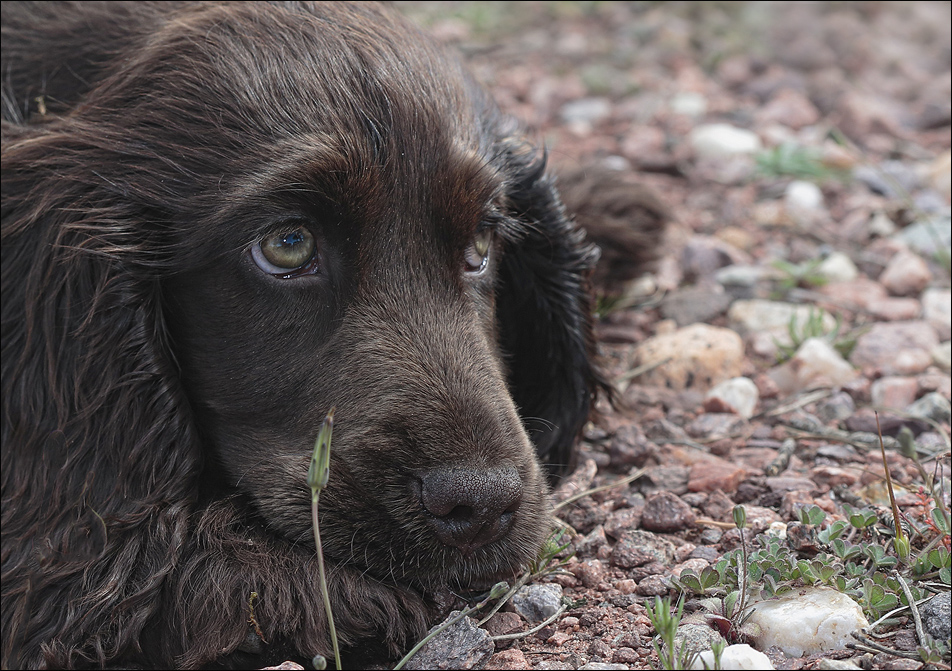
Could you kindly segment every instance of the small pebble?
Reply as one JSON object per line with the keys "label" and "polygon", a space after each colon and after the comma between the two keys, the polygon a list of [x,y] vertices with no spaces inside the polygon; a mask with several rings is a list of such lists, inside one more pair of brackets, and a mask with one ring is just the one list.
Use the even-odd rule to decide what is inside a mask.
{"label": "small pebble", "polygon": [[690,507],[678,497],[668,492],[660,492],[647,498],[640,525],[648,531],[665,532],[673,532],[693,526],[696,516]]}
{"label": "small pebble", "polygon": [[921,301],[923,317],[936,331],[938,336],[942,340],[948,340],[952,331],[952,290],[945,288],[928,288],[921,294]]}
{"label": "small pebble", "polygon": [[907,296],[918,295],[932,281],[932,274],[923,258],[912,251],[902,250],[893,256],[879,277],[879,281],[892,295],[901,296]]}
{"label": "small pebble", "polygon": [[905,412],[915,418],[929,419],[941,423],[948,423],[952,418],[952,406],[947,398],[940,393],[936,392],[930,392],[906,407]]}
{"label": "small pebble", "polygon": [[952,602],[950,602],[950,592],[946,591],[939,594],[919,608],[923,623],[929,633],[935,640],[948,642],[952,633],[950,629],[950,611],[952,611]]}
{"label": "small pebble", "polygon": [[562,587],[556,584],[546,583],[527,585],[520,589],[512,598],[512,604],[515,610],[530,623],[538,623],[547,619],[556,613],[561,605]]}
{"label": "small pebble", "polygon": [[841,387],[856,378],[858,373],[849,363],[845,361],[836,349],[825,338],[808,338],[800,347],[791,360],[768,371],[767,375],[783,393],[792,394],[811,387],[820,386]]}
{"label": "small pebble", "polygon": [[722,158],[740,155],[749,155],[760,151],[762,147],[759,137],[753,132],[726,124],[709,124],[695,127],[690,134],[690,143],[697,156],[704,158]]}
{"label": "small pebble", "polygon": [[733,412],[747,420],[752,416],[759,400],[759,394],[756,384],[747,377],[736,377],[717,384],[705,395],[704,408],[710,412]]}
{"label": "small pebble", "polygon": [[[476,626],[476,621],[469,617],[463,618],[428,641],[406,664],[405,668],[413,670],[432,669],[476,669],[483,668],[493,654],[495,648],[489,632]],[[457,617],[460,611],[453,611],[444,621]]]}
{"label": "small pebble", "polygon": [[841,252],[834,252],[822,261],[816,269],[816,272],[828,282],[852,281],[858,277],[859,272],[856,266],[850,257]]}
{"label": "small pebble", "polygon": [[798,223],[809,223],[825,212],[823,193],[815,183],[801,180],[794,180],[787,186],[784,196],[784,205],[789,216]]}

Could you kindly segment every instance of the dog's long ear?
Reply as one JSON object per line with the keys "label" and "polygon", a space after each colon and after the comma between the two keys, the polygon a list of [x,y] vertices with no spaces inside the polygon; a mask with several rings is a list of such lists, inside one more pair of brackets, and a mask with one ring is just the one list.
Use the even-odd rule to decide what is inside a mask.
{"label": "dog's long ear", "polygon": [[136,2],[3,2],[0,11],[2,19],[2,64],[4,95],[3,118],[17,122],[30,119],[34,115],[61,114],[72,108],[106,73],[109,68],[122,62],[115,55],[129,52],[131,45],[155,32],[163,13],[173,10],[169,6],[178,3]]}
{"label": "dog's long ear", "polygon": [[552,479],[574,466],[574,443],[589,414],[593,393],[601,381],[593,364],[594,344],[592,332],[593,300],[589,278],[598,257],[598,249],[585,241],[584,233],[568,217],[557,193],[553,178],[545,172],[545,156],[514,150],[509,156],[510,167],[515,167],[508,196],[511,216],[524,223],[523,234],[508,243],[503,255],[497,299],[497,312],[502,347],[507,359],[511,392],[539,456]]}
{"label": "dog's long ear", "polygon": [[3,126],[2,175],[2,589],[2,667],[9,668],[100,666],[136,646],[141,631],[154,624],[162,602],[163,578],[175,567],[186,533],[201,466],[199,444],[166,346],[155,265],[161,262],[142,233],[141,215],[122,199],[120,186],[97,176],[108,169],[103,150],[77,130],[57,123],[41,128]]}
{"label": "dog's long ear", "polygon": [[652,189],[634,180],[631,174],[596,165],[581,166],[559,166],[557,170],[559,195],[576,222],[585,230],[587,239],[599,247],[601,255],[592,279],[597,295],[615,296],[623,294],[629,282],[652,268],[658,260],[667,223],[671,218],[671,213]]}

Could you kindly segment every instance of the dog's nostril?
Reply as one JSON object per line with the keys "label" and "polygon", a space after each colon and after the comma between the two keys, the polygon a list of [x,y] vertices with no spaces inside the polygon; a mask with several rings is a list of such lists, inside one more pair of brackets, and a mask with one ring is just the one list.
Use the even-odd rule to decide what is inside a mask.
{"label": "dog's nostril", "polygon": [[445,544],[459,548],[466,553],[497,540],[505,535],[511,528],[522,497],[522,481],[514,467],[503,467],[488,470],[458,467],[428,471],[420,479],[420,494],[424,510],[429,514],[428,521],[438,539]]}
{"label": "dog's nostril", "polygon": [[470,520],[474,514],[474,510],[468,506],[456,506],[446,515],[442,517],[447,520],[461,521],[464,522]]}

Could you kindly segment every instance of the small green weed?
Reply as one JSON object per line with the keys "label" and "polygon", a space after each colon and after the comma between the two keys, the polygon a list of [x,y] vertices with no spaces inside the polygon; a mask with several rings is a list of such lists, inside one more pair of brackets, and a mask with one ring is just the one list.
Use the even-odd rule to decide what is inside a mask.
{"label": "small green weed", "polygon": [[835,315],[835,323],[832,328],[828,328],[825,323],[826,314],[822,309],[810,307],[806,321],[802,324],[798,323],[797,315],[791,316],[787,329],[790,344],[782,343],[775,338],[774,343],[777,347],[777,360],[779,364],[791,359],[805,341],[811,338],[821,338],[827,341],[844,359],[848,359],[856,345],[857,340],[861,332],[852,332],[841,336],[842,319],[839,315]]}
{"label": "small green weed", "polygon": [[[645,604],[647,615],[657,634],[656,638],[652,642],[653,647],[659,659],[662,669],[669,671],[679,669],[689,669],[693,664],[697,653],[689,653],[683,644],[678,648],[675,639],[678,628],[683,615],[684,604],[683,599],[679,604],[676,611],[672,612],[672,605],[669,597],[663,600],[656,596],[653,607],[649,602]],[[658,637],[663,642],[659,646]]]}
{"label": "small green weed", "polygon": [[833,179],[843,181],[850,179],[850,172],[825,164],[819,151],[793,143],[783,143],[775,147],[764,151],[756,155],[757,174],[762,177],[773,178],[789,177],[816,182],[822,182]]}
{"label": "small green weed", "polygon": [[817,258],[797,264],[781,259],[774,260],[770,265],[780,272],[782,276],[777,279],[777,287],[776,296],[781,297],[796,287],[811,288],[825,285],[827,281],[826,277],[819,272],[818,268],[822,263],[822,259]]}
{"label": "small green weed", "polygon": [[[869,627],[870,636],[877,627],[896,624],[895,614],[910,609],[917,624],[918,656],[929,663],[950,658],[947,642],[937,642],[922,631],[916,606],[932,593],[952,588],[952,560],[949,513],[941,495],[948,487],[948,480],[937,481],[921,466],[911,434],[900,438],[903,453],[913,460],[926,486],[919,491],[920,504],[905,516],[892,499],[891,514],[843,504],[843,518],[827,523],[827,513],[815,505],[797,510],[798,522],[787,524],[786,539],[762,534],[755,539],[755,548],[749,552],[743,534],[746,516],[735,508],[734,523],[741,531],[741,545],[699,573],[687,569],[671,581],[682,593],[702,597],[700,604],[714,613],[707,618],[729,642],[742,642],[751,633],[746,604],[748,591],[757,588],[762,599],[772,597],[802,586],[829,586],[853,598],[874,623]],[[892,490],[889,471],[886,467],[887,488]]]}
{"label": "small green weed", "polygon": [[[748,590],[757,589],[762,599],[780,595],[800,586],[827,586],[853,597],[871,620],[879,619],[874,626],[893,623],[891,616],[928,596],[925,576],[949,589],[952,576],[952,556],[948,548],[949,534],[943,530],[944,519],[937,506],[932,508],[928,517],[931,523],[918,525],[916,535],[906,539],[907,546],[919,549],[904,561],[895,553],[895,525],[884,526],[873,509],[855,509],[844,503],[845,518],[827,524],[827,514],[817,506],[799,509],[799,522],[788,524],[786,541],[774,536],[760,535],[755,540],[755,548],[749,552],[742,545],[699,573],[687,569],[671,582],[684,593],[702,597],[700,604],[714,614],[708,618],[729,642],[743,642],[747,636],[757,635],[746,621],[749,614],[743,600]],[[947,654],[941,649],[928,645],[923,655]]]}
{"label": "small green weed", "polygon": [[[324,419],[316,441],[309,468],[307,482],[312,494],[312,524],[318,561],[320,591],[324,602],[336,666],[338,670],[342,669],[337,637],[326,579],[318,517],[318,504],[320,492],[327,486],[329,475],[331,441],[335,408],[331,408]],[[318,654],[312,661],[316,669],[320,670],[326,668],[326,659]]]}

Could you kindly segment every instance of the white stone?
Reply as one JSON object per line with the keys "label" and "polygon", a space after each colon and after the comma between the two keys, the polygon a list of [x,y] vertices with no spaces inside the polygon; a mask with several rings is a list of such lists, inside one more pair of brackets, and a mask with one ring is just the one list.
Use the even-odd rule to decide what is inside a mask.
{"label": "white stone", "polygon": [[924,349],[904,349],[897,352],[890,368],[893,373],[899,375],[913,375],[924,372],[933,361],[932,354]]}
{"label": "white stone", "polygon": [[856,266],[849,256],[841,252],[834,252],[821,262],[815,271],[828,282],[835,282],[852,281],[858,277],[859,272]]}
{"label": "white stone", "polygon": [[704,115],[707,111],[707,100],[703,95],[695,92],[680,92],[673,96],[670,102],[670,108],[673,113],[696,118]]}
{"label": "white stone", "polygon": [[936,330],[941,340],[948,340],[952,334],[952,290],[945,288],[928,288],[921,294],[921,301],[923,312],[923,316]]}
{"label": "white stone", "polygon": [[774,537],[784,540],[787,538],[787,524],[779,521],[774,521],[769,526],[764,532],[767,536]]}
{"label": "white stone", "polygon": [[723,286],[755,287],[758,283],[768,279],[777,277],[780,272],[771,267],[736,264],[721,268],[715,273],[714,279]]}
{"label": "white stone", "polygon": [[744,359],[744,346],[741,338],[733,330],[697,323],[666,334],[658,328],[658,334],[640,344],[636,350],[637,365],[656,366],[637,379],[640,384],[661,386],[677,390],[692,389],[706,391],[723,380],[739,376]]}
{"label": "white stone", "polygon": [[784,196],[785,206],[789,212],[815,212],[823,210],[824,206],[824,198],[822,192],[818,186],[812,182],[800,180],[794,180],[787,185]]}
{"label": "white stone", "polygon": [[719,123],[698,126],[691,131],[690,142],[697,156],[701,158],[722,158],[740,155],[750,155],[762,150],[762,144],[758,136],[753,132],[726,124]]}
{"label": "white stone", "polygon": [[952,370],[952,341],[946,341],[934,347],[931,351],[933,359],[937,366],[946,371]]}
{"label": "white stone", "polygon": [[[767,656],[763,653],[746,644],[728,645],[722,652],[719,668],[726,671],[766,670],[769,671],[775,669]],[[712,650],[706,650],[699,653],[690,668],[694,670],[715,669],[714,654]]]}
{"label": "white stone", "polygon": [[716,399],[725,406],[731,409],[738,415],[746,419],[751,417],[759,399],[759,393],[755,383],[747,377],[735,377],[717,384],[706,394],[705,401]]}
{"label": "white stone", "polygon": [[767,374],[782,392],[788,394],[796,393],[809,388],[828,387],[840,387],[853,380],[859,374],[835,349],[825,338],[810,338],[804,341],[791,360],[768,371]]}
{"label": "white stone", "polygon": [[896,224],[882,211],[877,211],[871,219],[868,225],[868,232],[872,235],[883,237],[887,237],[895,233],[899,230]]}
{"label": "white stone", "polygon": [[802,329],[812,315],[823,314],[822,323],[825,330],[829,331],[836,327],[836,321],[834,317],[818,307],[807,305],[798,305],[761,299],[737,300],[731,306],[728,312],[728,316],[733,326],[743,334],[768,330],[779,330],[786,331],[793,317],[797,330]]}
{"label": "white stone", "polygon": [[846,644],[853,641],[851,633],[869,626],[860,606],[851,598],[831,588],[818,587],[814,588],[800,588],[777,598],[757,603],[749,622],[760,627],[760,634],[754,639],[754,645],[762,650],[776,645],[789,657],[795,657],[845,648]]}
{"label": "white stone", "polygon": [[594,124],[606,118],[611,114],[612,108],[610,100],[602,97],[591,97],[577,100],[567,103],[561,108],[560,114],[563,120],[568,123],[579,122]]}

